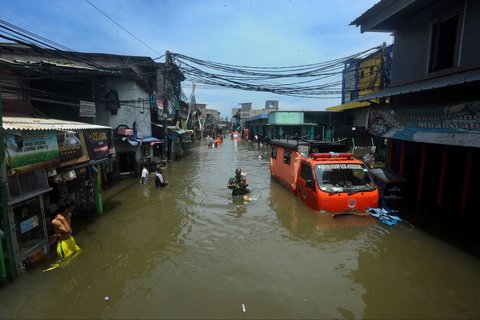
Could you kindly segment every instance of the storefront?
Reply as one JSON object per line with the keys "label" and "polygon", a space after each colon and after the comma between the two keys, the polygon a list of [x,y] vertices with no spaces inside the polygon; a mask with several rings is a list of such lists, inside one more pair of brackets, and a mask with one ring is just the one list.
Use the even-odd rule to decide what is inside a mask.
{"label": "storefront", "polygon": [[153,172],[157,166],[163,163],[161,159],[162,158],[157,155],[161,155],[162,149],[162,142],[164,141],[151,136],[139,139],[141,143],[140,149],[141,155],[140,162],[141,166],[146,166],[148,170]]}
{"label": "storefront", "polygon": [[129,176],[139,172],[140,168],[140,162],[139,164],[140,154],[140,142],[134,134],[134,130],[125,125],[121,125],[116,128],[114,137],[117,154],[118,172],[120,176]]}
{"label": "storefront", "polygon": [[[75,210],[74,214],[91,216],[98,212],[98,207],[102,203],[96,203],[100,194],[94,190],[99,189],[96,185],[97,182],[106,182],[111,177],[109,169],[113,169],[111,163],[115,156],[111,151],[111,131],[103,128],[97,129],[87,129],[79,131],[69,131],[70,137],[65,138],[63,132],[57,132],[57,138],[59,145],[61,164],[53,170],[49,172],[49,184],[53,187],[53,191],[48,194],[47,205],[47,210],[48,214],[53,215],[59,206],[71,202],[75,203]],[[73,144],[68,140],[75,141],[78,143]]]}
{"label": "storefront", "polygon": [[17,272],[25,270],[39,261],[49,252],[49,237],[47,225],[49,224],[46,218],[43,198],[44,194],[52,190],[49,186],[45,169],[41,169],[33,172],[21,175],[9,177],[8,182],[9,191],[8,214],[8,219],[10,222],[10,231],[14,252],[15,264]]}
{"label": "storefront", "polygon": [[186,144],[191,143],[191,137],[193,133],[193,130],[186,130],[178,128],[179,127],[169,126],[168,129],[168,160],[175,159],[179,160],[182,159],[186,151]]}
{"label": "storefront", "polygon": [[50,252],[52,246],[50,221],[64,202],[74,202],[76,209],[74,214],[91,214],[102,209],[100,183],[105,166],[113,147],[111,140],[111,129],[107,127],[67,121],[50,119],[3,117],[3,127],[5,131],[5,148],[7,164],[8,185],[7,206],[2,206],[3,213],[0,217],[0,228],[5,234],[5,247],[4,256],[8,274],[12,277],[34,265]]}
{"label": "storefront", "polygon": [[136,173],[139,173],[143,166],[147,166],[148,170],[153,170],[161,161],[163,154],[163,140],[161,140],[152,136],[144,137],[138,137],[134,130],[125,125],[119,125],[115,131],[115,143],[117,151],[119,174],[122,176],[130,176]]}

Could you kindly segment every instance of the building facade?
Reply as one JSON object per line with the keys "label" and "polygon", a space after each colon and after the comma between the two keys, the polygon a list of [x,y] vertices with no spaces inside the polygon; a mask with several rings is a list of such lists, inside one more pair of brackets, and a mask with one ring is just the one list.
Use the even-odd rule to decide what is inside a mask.
{"label": "building facade", "polygon": [[404,0],[392,1],[382,0],[351,23],[361,27],[361,32],[392,32],[395,38],[393,48],[395,54],[392,62],[391,83],[381,91],[360,97],[360,102],[378,99],[379,103],[370,109],[368,127],[371,133],[388,140],[389,149],[387,163],[388,167],[408,179],[408,193],[412,203],[416,204],[417,218],[457,227],[465,235],[471,235],[476,239],[474,227],[480,220],[476,208],[476,192],[475,183],[480,177],[480,171],[474,164],[480,162],[480,93],[478,89],[480,82],[480,48],[478,41],[480,34],[480,3],[473,1],[454,0],[424,1],[410,1]]}

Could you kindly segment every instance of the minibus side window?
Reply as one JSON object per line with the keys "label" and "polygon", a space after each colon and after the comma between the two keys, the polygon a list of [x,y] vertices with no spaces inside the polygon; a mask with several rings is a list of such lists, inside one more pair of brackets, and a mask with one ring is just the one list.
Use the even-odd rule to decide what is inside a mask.
{"label": "minibus side window", "polygon": [[284,155],[283,162],[286,164],[290,165],[291,157],[291,152],[288,150],[284,150]]}
{"label": "minibus side window", "polygon": [[315,189],[314,179],[312,170],[311,166],[304,162],[301,163],[300,173],[300,177],[305,180],[305,186],[310,188]]}
{"label": "minibus side window", "polygon": [[277,157],[277,152],[278,148],[276,146],[272,146],[271,154],[271,158],[276,159]]}
{"label": "minibus side window", "polygon": [[310,166],[303,162],[301,164],[301,169],[300,174],[301,178],[305,180],[305,181],[309,180],[313,180],[313,174]]}

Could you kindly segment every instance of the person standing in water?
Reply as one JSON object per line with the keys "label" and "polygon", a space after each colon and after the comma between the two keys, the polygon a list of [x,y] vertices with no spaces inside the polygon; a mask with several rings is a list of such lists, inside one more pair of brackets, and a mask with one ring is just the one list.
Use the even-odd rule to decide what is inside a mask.
{"label": "person standing in water", "polygon": [[146,184],[148,180],[148,177],[149,173],[145,165],[144,164],[141,174],[140,183],[142,184]]}
{"label": "person standing in water", "polygon": [[163,173],[163,170],[160,168],[158,168],[156,173],[155,176],[155,186],[158,187],[163,187],[167,186],[168,183],[166,181],[162,173]]}
{"label": "person standing in water", "polygon": [[54,232],[54,236],[57,240],[57,253],[59,257],[63,259],[81,251],[80,247],[77,244],[73,236],[73,231],[71,227],[71,218],[74,207],[73,203],[69,203],[60,207],[60,211],[54,218],[51,222],[52,228]]}
{"label": "person standing in water", "polygon": [[227,188],[232,190],[232,196],[242,196],[250,192],[250,188],[248,186],[248,182],[245,175],[242,175],[242,172],[240,168],[237,168],[235,172],[235,176],[230,178],[227,185]]}

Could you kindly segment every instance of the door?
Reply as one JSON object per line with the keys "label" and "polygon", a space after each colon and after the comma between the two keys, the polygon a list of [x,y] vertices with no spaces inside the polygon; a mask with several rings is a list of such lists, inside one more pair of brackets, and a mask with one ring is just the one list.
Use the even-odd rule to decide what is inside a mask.
{"label": "door", "polygon": [[318,205],[316,194],[316,184],[313,173],[311,165],[309,163],[302,161],[300,167],[300,172],[297,179],[296,188],[296,194],[310,207],[316,210],[319,210]]}

